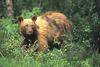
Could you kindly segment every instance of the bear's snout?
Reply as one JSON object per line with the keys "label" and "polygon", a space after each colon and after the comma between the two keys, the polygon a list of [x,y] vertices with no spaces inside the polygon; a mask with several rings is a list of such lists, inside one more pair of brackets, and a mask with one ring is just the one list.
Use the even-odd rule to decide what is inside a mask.
{"label": "bear's snout", "polygon": [[33,34],[34,29],[29,27],[28,29],[27,27],[26,34],[30,34],[29,35]]}

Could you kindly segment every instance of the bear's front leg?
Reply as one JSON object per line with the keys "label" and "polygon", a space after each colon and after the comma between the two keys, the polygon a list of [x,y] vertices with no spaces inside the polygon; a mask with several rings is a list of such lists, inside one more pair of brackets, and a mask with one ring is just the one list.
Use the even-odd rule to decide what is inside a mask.
{"label": "bear's front leg", "polygon": [[38,38],[38,46],[37,51],[47,51],[48,47],[48,41],[46,36],[44,35],[39,35]]}

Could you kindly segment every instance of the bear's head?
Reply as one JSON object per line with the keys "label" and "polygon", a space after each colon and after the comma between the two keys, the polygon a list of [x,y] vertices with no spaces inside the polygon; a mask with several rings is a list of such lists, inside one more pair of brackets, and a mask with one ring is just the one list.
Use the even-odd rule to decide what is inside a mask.
{"label": "bear's head", "polygon": [[35,22],[37,18],[38,17],[34,16],[30,19],[25,19],[22,17],[18,17],[18,20],[20,28],[21,33],[25,36],[27,35],[31,35],[35,33],[36,31],[37,26],[38,27]]}

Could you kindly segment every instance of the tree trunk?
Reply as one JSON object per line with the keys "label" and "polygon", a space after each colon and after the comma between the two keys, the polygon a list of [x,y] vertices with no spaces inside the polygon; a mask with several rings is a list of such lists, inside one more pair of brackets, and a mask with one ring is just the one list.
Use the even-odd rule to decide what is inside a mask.
{"label": "tree trunk", "polygon": [[13,9],[13,5],[12,0],[6,0],[7,10],[6,12],[7,14],[6,13],[7,17],[13,17],[13,13],[14,13]]}

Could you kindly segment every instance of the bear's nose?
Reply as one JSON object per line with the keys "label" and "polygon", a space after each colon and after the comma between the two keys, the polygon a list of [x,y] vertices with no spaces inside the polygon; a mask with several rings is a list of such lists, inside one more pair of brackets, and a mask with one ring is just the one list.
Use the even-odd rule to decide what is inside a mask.
{"label": "bear's nose", "polygon": [[34,31],[30,30],[29,33],[32,33]]}

